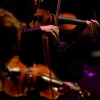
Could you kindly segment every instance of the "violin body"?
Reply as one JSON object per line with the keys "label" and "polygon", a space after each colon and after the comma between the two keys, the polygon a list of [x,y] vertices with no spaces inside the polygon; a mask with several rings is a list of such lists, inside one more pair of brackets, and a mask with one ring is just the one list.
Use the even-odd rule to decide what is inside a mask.
{"label": "violin body", "polygon": [[[38,78],[40,74],[41,73],[48,76],[49,78],[49,74],[51,73],[51,77],[54,78],[56,78],[56,76],[52,71],[50,72],[50,70],[47,66],[39,64],[35,64],[32,66],[28,67],[22,63],[20,61],[18,56],[17,56],[13,58],[12,58],[7,65],[10,70],[11,71],[14,73],[11,75],[8,75],[8,77],[5,77],[4,80],[4,88],[3,88],[5,93],[10,96],[15,97],[23,96],[27,96],[27,94],[26,94],[28,90],[29,89],[33,90],[37,89],[42,97],[44,97],[48,99],[49,100],[53,100],[53,98],[56,99],[58,97],[59,93],[57,89],[56,89],[48,83],[43,80]],[[19,75],[12,75],[14,74],[16,74],[16,69],[19,69],[20,73]],[[29,88],[30,83],[31,85]]]}

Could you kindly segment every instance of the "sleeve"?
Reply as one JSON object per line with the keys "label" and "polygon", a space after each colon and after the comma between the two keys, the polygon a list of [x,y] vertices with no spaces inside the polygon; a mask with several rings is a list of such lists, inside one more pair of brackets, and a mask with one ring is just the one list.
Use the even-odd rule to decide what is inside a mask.
{"label": "sleeve", "polygon": [[27,32],[40,32],[41,30],[40,26],[37,26],[32,28],[28,27],[24,28],[24,30],[22,31]]}

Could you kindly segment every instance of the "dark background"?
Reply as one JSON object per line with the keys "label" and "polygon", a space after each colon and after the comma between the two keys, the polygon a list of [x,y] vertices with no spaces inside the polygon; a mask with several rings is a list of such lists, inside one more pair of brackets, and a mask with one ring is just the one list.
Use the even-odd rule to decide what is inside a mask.
{"label": "dark background", "polygon": [[[73,13],[78,17],[76,18],[86,19],[90,19],[94,17],[93,15],[94,11],[95,10],[99,10],[99,6],[97,6],[98,2],[95,0],[61,0],[61,7],[60,11],[63,12],[69,12]],[[42,4],[41,5],[42,8],[47,9],[51,12],[54,13],[56,12],[58,0],[44,0]]]}

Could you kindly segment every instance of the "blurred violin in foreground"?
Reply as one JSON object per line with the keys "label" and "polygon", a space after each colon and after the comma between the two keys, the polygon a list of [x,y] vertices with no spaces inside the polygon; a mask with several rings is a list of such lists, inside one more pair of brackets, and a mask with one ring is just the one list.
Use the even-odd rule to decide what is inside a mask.
{"label": "blurred violin in foreground", "polygon": [[7,65],[8,73],[8,77],[7,75],[4,79],[4,88],[3,88],[5,93],[10,96],[12,97],[27,96],[27,91],[31,89],[32,90],[38,90],[40,94],[40,96],[44,97],[49,100],[56,100],[58,99],[60,95],[64,95],[69,93],[73,93],[75,95],[74,93],[77,93],[79,99],[80,98],[84,98],[85,96],[84,92],[82,90],[77,83],[65,82],[62,81],[58,79],[57,78],[54,72],[49,69],[46,65],[36,64],[35,64],[32,66],[28,67],[22,63],[20,62],[19,57],[18,58],[17,56],[12,59],[11,60]]}

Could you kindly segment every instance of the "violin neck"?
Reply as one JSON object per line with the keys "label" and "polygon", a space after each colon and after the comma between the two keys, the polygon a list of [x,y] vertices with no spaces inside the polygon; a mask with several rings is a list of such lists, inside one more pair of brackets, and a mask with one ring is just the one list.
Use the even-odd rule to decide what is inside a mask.
{"label": "violin neck", "polygon": [[44,80],[48,82],[52,82],[54,84],[61,86],[63,85],[63,82],[59,80],[52,78],[49,77],[43,74],[40,74],[40,77]]}
{"label": "violin neck", "polygon": [[59,24],[76,24],[74,25],[82,24],[86,24],[84,20],[77,19],[73,18],[70,18],[59,16],[58,19]]}

